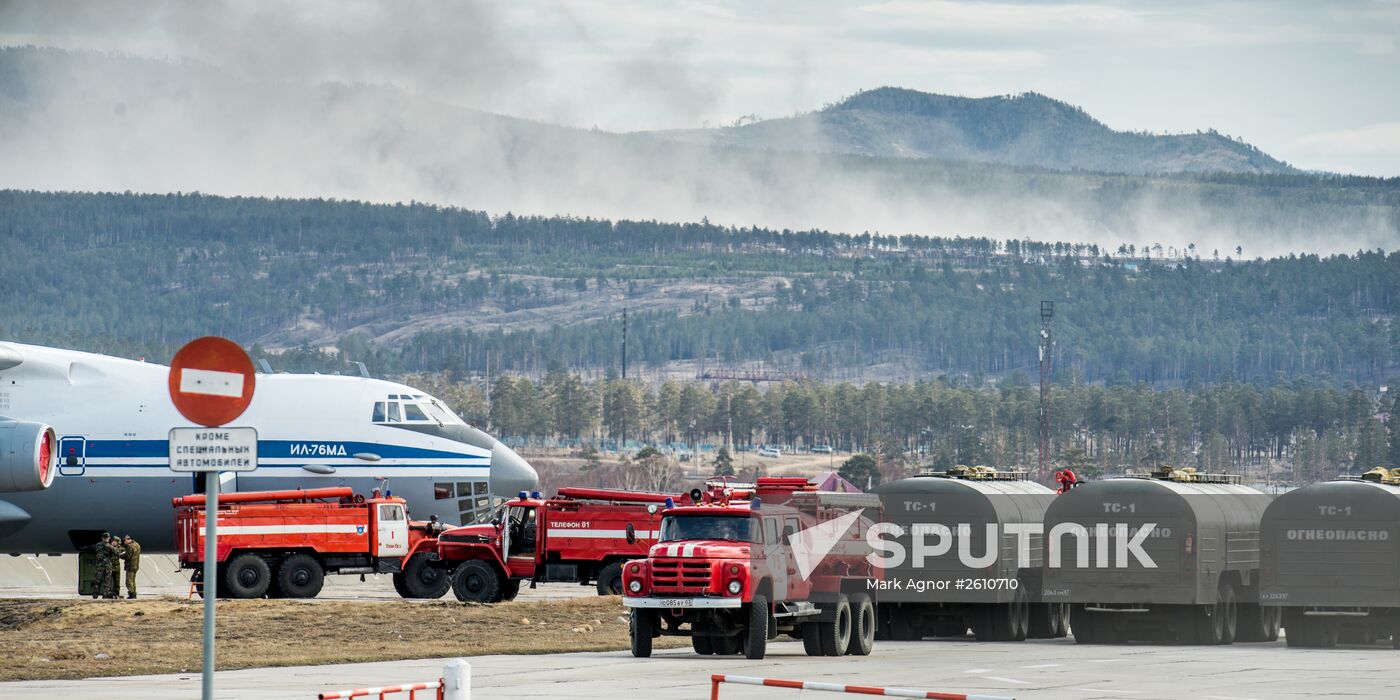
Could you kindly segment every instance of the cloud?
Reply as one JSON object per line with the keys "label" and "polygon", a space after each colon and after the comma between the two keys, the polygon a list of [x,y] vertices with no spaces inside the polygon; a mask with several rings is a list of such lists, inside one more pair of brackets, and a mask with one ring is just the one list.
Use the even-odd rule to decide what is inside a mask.
{"label": "cloud", "polygon": [[1351,129],[1311,134],[1298,139],[1279,151],[1287,159],[1311,164],[1315,167],[1332,171],[1391,177],[1396,175],[1395,163],[1400,162],[1400,121],[1366,125]]}

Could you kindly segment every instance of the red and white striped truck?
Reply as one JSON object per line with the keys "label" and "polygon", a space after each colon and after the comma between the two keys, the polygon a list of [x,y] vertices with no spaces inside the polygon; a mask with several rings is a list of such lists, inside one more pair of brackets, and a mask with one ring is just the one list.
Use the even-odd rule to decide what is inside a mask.
{"label": "red and white striped truck", "polygon": [[623,605],[630,609],[632,655],[650,657],[653,639],[662,635],[690,636],[697,654],[744,654],[749,659],[763,659],[767,641],[783,633],[802,640],[807,655],[867,655],[873,649],[876,621],[873,595],[884,572],[871,565],[865,540],[870,527],[880,520],[881,499],[873,494],[820,492],[804,478],[760,477],[751,492],[710,494],[688,505],[676,504],[663,510],[658,540],[644,559],[625,564]]}
{"label": "red and white striped truck", "polygon": [[[326,574],[394,573],[397,588],[405,576],[405,561],[421,569],[427,562],[437,533],[443,528],[436,522],[409,522],[404,499],[389,496],[365,498],[347,487],[232,493],[220,495],[218,507],[217,592],[220,597],[247,598],[273,597],[312,598],[320,592]],[[181,567],[193,570],[202,595],[205,535],[205,495],[199,494],[174,498],[176,546]]]}
{"label": "red and white striped truck", "polygon": [[437,566],[451,572],[451,586],[457,598],[465,602],[496,602],[515,598],[524,579],[533,583],[568,582],[584,585],[595,584],[600,595],[621,594],[623,562],[645,556],[650,545],[656,540],[661,508],[669,498],[690,499],[657,493],[587,488],[561,488],[556,496],[545,500],[539,492],[523,493],[504,503],[493,522],[459,527],[442,532],[437,541]]}

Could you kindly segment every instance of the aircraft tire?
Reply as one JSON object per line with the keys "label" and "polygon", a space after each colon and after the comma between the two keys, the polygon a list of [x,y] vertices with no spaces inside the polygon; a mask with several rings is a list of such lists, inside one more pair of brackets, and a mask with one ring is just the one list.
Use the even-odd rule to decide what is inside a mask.
{"label": "aircraft tire", "polygon": [[467,560],[461,564],[453,574],[451,580],[452,591],[460,602],[490,603],[499,602],[502,578],[492,565],[482,560]]}
{"label": "aircraft tire", "polygon": [[237,556],[228,562],[225,573],[222,578],[229,597],[241,599],[261,598],[266,594],[272,580],[272,572],[266,560],[256,554],[246,553]]}
{"label": "aircraft tire", "polygon": [[309,555],[299,552],[284,559],[279,566],[277,572],[276,587],[285,598],[315,598],[323,588],[325,573],[320,561]]}

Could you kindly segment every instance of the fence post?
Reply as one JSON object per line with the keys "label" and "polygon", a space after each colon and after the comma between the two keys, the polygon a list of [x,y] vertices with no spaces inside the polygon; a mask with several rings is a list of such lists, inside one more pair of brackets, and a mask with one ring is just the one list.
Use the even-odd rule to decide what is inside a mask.
{"label": "fence post", "polygon": [[470,700],[471,690],[471,668],[468,662],[461,658],[452,660],[446,664],[443,670],[442,693],[442,700]]}

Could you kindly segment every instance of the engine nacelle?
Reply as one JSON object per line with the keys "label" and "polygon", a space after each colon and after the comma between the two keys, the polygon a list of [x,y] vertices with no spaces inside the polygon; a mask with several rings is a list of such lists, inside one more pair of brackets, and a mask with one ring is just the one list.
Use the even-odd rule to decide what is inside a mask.
{"label": "engine nacelle", "polygon": [[57,445],[56,433],[52,427],[39,423],[0,418],[0,492],[36,491],[48,488],[52,483],[56,473]]}

